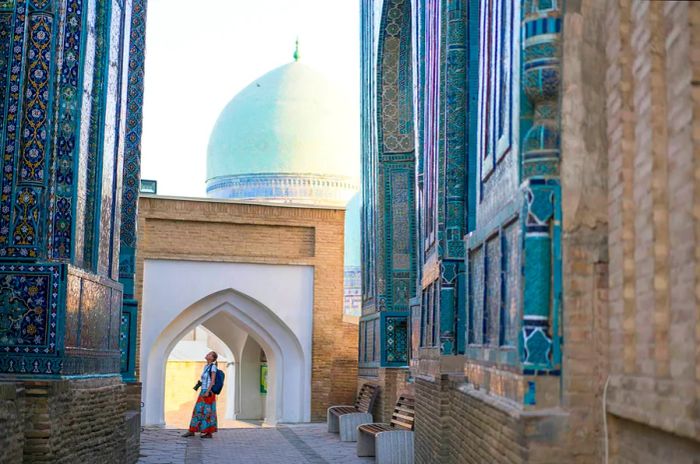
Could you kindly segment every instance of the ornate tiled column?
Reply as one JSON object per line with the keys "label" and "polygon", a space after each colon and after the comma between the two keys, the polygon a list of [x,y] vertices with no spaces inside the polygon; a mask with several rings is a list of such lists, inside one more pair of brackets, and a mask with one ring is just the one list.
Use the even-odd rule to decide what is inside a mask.
{"label": "ornate tiled column", "polygon": [[359,373],[361,382],[369,381],[380,385],[382,398],[379,403],[386,405],[376,418],[380,419],[390,417],[391,405],[395,403],[397,391],[404,385],[409,359],[409,334],[410,300],[416,294],[417,270],[415,247],[416,220],[415,209],[415,142],[413,100],[413,59],[410,0],[387,0],[379,2],[364,1],[362,9],[363,38],[362,59],[363,104],[362,108],[363,174],[363,218],[362,231],[363,253],[362,261],[363,303],[360,325]]}
{"label": "ornate tiled column", "polygon": [[467,61],[468,57],[466,20],[467,6],[464,2],[457,0],[447,0],[446,34],[445,93],[445,159],[443,176],[445,186],[443,191],[445,207],[439,222],[444,230],[440,231],[442,245],[438,251],[440,263],[440,340],[441,354],[454,354],[464,350],[464,335],[455,329],[464,323],[465,312],[464,300],[461,296],[466,292],[465,286],[464,243],[466,208],[466,165],[467,83]]}
{"label": "ornate tiled column", "polygon": [[[120,374],[119,339],[123,287],[117,281],[119,248],[122,169],[125,136],[124,111],[131,0],[0,0],[0,145],[0,363],[0,381],[32,387],[27,396],[26,430],[41,429],[43,433],[24,443],[25,461],[60,462],[78,458],[77,442],[68,438],[75,426],[92,430],[81,439],[80,448],[90,450],[92,459],[101,462],[125,462],[124,426],[125,418],[124,386]],[[80,407],[85,397],[90,397],[90,407]]]}
{"label": "ornate tiled column", "polygon": [[559,173],[560,147],[559,111],[561,38],[560,2],[556,0],[528,0],[523,2],[523,20],[522,24],[523,50],[522,86],[527,99],[521,120],[521,131],[525,133],[522,143],[522,179],[524,231],[523,296],[523,319],[520,344],[522,362],[526,373],[559,371],[561,361],[559,327],[561,292],[561,271],[560,238],[561,216]]}
{"label": "ornate tiled column", "polygon": [[[0,213],[0,293],[5,302],[0,309],[0,372],[21,377],[119,373],[118,337],[122,290],[116,279],[116,256],[118,252],[119,218],[110,212],[119,204],[120,176],[116,175],[122,156],[123,127],[120,123],[119,105],[123,97],[123,72],[124,22],[128,21],[130,2],[95,2],[84,0],[17,0],[0,4],[0,30],[5,48],[0,63],[0,91],[3,95],[2,190]],[[95,219],[89,225],[99,231],[90,246],[96,251],[89,263],[83,258],[87,217]],[[87,164],[95,164],[97,183],[86,189],[83,172]],[[94,134],[101,134],[99,151],[88,150],[82,142]],[[95,87],[95,70],[109,64],[111,70]],[[94,27],[99,20],[105,22],[110,33],[99,36]],[[100,199],[89,212],[85,206],[87,196]],[[95,120],[103,121],[102,127],[97,127]]]}
{"label": "ornate tiled column", "polygon": [[138,301],[136,300],[134,284],[136,270],[135,263],[137,232],[136,228],[140,177],[142,118],[144,83],[147,5],[147,0],[133,0],[131,19],[131,36],[129,52],[129,67],[127,83],[126,124],[126,132],[124,156],[119,265],[119,280],[124,287],[124,294],[120,335],[121,372],[125,381],[136,381],[136,373],[138,310]]}

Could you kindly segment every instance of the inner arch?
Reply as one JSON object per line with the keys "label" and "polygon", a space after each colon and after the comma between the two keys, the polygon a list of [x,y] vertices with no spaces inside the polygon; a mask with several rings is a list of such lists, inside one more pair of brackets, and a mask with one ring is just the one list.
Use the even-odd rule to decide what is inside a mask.
{"label": "inner arch", "polygon": [[186,333],[210,319],[222,315],[230,318],[262,347],[268,357],[269,372],[268,377],[269,390],[266,401],[266,423],[273,424],[280,422],[302,422],[310,420],[310,356],[304,352],[298,338],[282,320],[261,302],[231,288],[214,293],[199,300],[182,311],[162,330],[143,360],[142,375],[144,386],[144,404],[143,419],[145,425],[164,425],[164,409],[162,401],[165,383],[165,363],[174,346]]}

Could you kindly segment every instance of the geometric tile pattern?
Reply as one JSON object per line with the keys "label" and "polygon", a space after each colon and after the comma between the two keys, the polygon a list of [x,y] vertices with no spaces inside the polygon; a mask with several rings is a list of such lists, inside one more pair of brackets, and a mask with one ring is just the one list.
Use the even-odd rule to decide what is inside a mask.
{"label": "geometric tile pattern", "polygon": [[55,353],[57,346],[57,338],[60,267],[45,265],[24,265],[14,266],[0,265],[0,352],[46,354]]}
{"label": "geometric tile pattern", "polygon": [[101,154],[101,141],[104,137],[105,113],[104,90],[107,77],[104,69],[108,55],[109,27],[107,23],[109,12],[109,2],[103,1],[96,4],[94,24],[94,63],[90,86],[92,90],[90,103],[91,108],[88,133],[86,142],[87,148],[84,161],[86,174],[85,201],[84,207],[85,215],[83,219],[84,224],[83,253],[83,261],[86,268],[94,269],[96,258],[95,254],[97,246],[95,242],[96,228],[97,230],[96,216],[101,177],[98,172],[99,161]]}
{"label": "geometric tile pattern", "polygon": [[142,118],[144,86],[146,23],[146,14],[147,0],[133,0],[131,19],[131,33],[129,51],[127,99],[126,132],[123,173],[123,192],[121,210],[122,222],[120,236],[122,246],[136,248],[136,225],[137,203],[139,191],[141,148]]}
{"label": "geometric tile pattern", "polygon": [[560,341],[557,336],[560,312],[558,295],[561,287],[560,266],[552,260],[560,260],[559,221],[555,220],[561,208],[559,190],[560,135],[559,118],[559,107],[561,71],[561,13],[558,2],[532,0],[525,3],[522,25],[523,50],[522,81],[523,93],[529,101],[532,110],[527,116],[532,119],[532,124],[523,137],[521,153],[523,184],[522,190],[524,231],[523,312],[521,335],[521,360],[525,369],[530,372],[544,373],[559,372],[560,355]]}
{"label": "geometric tile pattern", "polygon": [[55,171],[54,176],[52,214],[50,224],[48,250],[54,259],[70,259],[72,246],[73,206],[74,180],[77,180],[74,171],[74,161],[79,149],[78,136],[79,107],[80,102],[79,77],[81,49],[82,15],[82,0],[69,0],[66,7],[66,17],[63,44],[63,65],[60,78],[58,115],[59,119],[57,126]]}
{"label": "geometric tile pattern", "polygon": [[120,335],[119,343],[121,354],[121,372],[124,378],[130,380],[135,378],[137,302],[134,298],[135,258],[137,236],[136,231],[138,198],[140,183],[141,144],[143,113],[147,6],[147,0],[132,0],[127,87],[125,141],[124,159],[122,176],[121,217],[119,267],[119,280],[124,286],[125,292],[121,314]]}
{"label": "geometric tile pattern", "polygon": [[385,334],[385,343],[386,363],[404,365],[408,364],[408,316],[389,316],[385,318],[384,328]]}
{"label": "geometric tile pattern", "polygon": [[[9,87],[7,95],[7,111],[5,121],[5,131],[2,137],[4,141],[0,198],[0,257],[6,257],[20,255],[18,249],[14,247],[11,235],[11,221],[13,206],[14,161],[16,150],[17,134],[19,130],[18,112],[21,104],[20,95],[21,71],[23,67],[26,13],[26,0],[18,0],[15,11],[15,20],[13,25],[12,44],[12,55],[10,63]],[[31,257],[36,256],[36,251],[23,249],[25,256]]]}
{"label": "geometric tile pattern", "polygon": [[[113,280],[85,272],[75,266],[73,252],[81,238],[75,236],[81,210],[76,202],[85,201],[85,195],[78,191],[78,156],[81,146],[88,148],[95,167],[100,164],[102,139],[113,136],[104,126],[105,98],[115,98],[115,108],[119,105],[116,89],[107,87],[100,71],[106,63],[105,38],[117,52],[122,39],[117,20],[113,31],[95,29],[110,10],[112,2],[89,2],[103,9],[94,12],[98,23],[88,25],[85,0],[0,0],[0,192],[0,373],[44,375],[114,373],[118,365],[117,352],[122,293]],[[95,175],[86,193],[90,196],[101,179],[94,168]],[[91,79],[93,66],[98,72],[97,81],[82,82],[83,74]],[[109,209],[112,199],[106,191],[103,208]],[[92,145],[81,144],[81,134],[91,138]],[[100,355],[85,354],[81,348],[87,348]],[[115,181],[109,189],[119,191]],[[91,131],[81,131],[91,125]]]}
{"label": "geometric tile pattern", "polygon": [[[363,70],[366,87],[363,96],[363,143],[363,160],[364,180],[362,240],[363,246],[363,315],[361,319],[366,330],[360,332],[360,345],[364,349],[360,367],[376,367],[378,362],[382,365],[405,366],[408,359],[408,327],[407,318],[410,298],[414,296],[417,270],[416,251],[414,245],[416,226],[414,199],[415,139],[413,101],[413,64],[411,34],[411,2],[407,0],[388,0],[378,3],[363,1],[363,69],[370,68],[369,75]],[[387,313],[406,312],[389,325],[384,317]],[[375,34],[375,16],[381,25],[377,39],[367,37]],[[382,313],[378,319],[376,312]]]}
{"label": "geometric tile pattern", "polygon": [[[388,311],[403,310],[412,297],[422,302],[411,339],[441,348],[443,354],[464,353],[479,359],[520,366],[526,371],[556,375],[560,368],[560,341],[557,336],[560,312],[558,296],[561,289],[559,232],[561,212],[559,180],[560,142],[559,113],[562,2],[550,0],[419,1],[389,0],[374,3],[366,0],[362,7],[363,153],[365,220],[363,226],[363,321],[369,321],[373,311],[382,311],[380,329],[383,362],[400,356],[392,351],[405,340],[396,336],[399,326]],[[416,152],[415,185],[420,208],[406,212],[406,179],[399,174],[399,158]],[[417,266],[423,265],[422,294],[413,287],[414,275],[405,275],[407,255],[412,254]],[[418,237],[405,219],[419,215]],[[408,50],[416,52],[408,65],[403,65]],[[412,129],[417,136],[408,138],[404,129]],[[410,42],[403,33],[407,28],[412,31]]]}

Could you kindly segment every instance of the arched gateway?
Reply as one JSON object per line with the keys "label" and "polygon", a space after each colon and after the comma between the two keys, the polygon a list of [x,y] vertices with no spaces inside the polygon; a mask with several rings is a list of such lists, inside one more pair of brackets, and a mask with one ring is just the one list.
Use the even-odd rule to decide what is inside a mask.
{"label": "arched gateway", "polygon": [[[285,295],[289,298],[302,297],[294,303],[301,303],[300,312],[308,314],[308,318],[300,317],[301,325],[296,333],[272,310],[253,298],[232,289],[224,290],[210,294],[177,313],[177,300],[184,296],[191,296],[202,290],[186,283],[191,274],[180,273],[183,268],[195,266],[201,270],[198,277],[216,286],[216,273],[220,272],[222,266],[217,263],[210,267],[205,263],[186,263],[174,261],[153,263],[157,267],[162,268],[170,267],[180,275],[180,279],[159,279],[155,282],[145,281],[144,292],[142,339],[145,343],[156,335],[149,351],[142,350],[142,367],[144,418],[146,425],[159,425],[164,423],[163,399],[164,395],[166,361],[173,347],[184,334],[216,317],[217,324],[207,326],[210,330],[225,342],[229,332],[225,324],[232,324],[242,329],[264,349],[270,367],[268,381],[269,386],[265,408],[265,422],[272,424],[279,422],[302,422],[310,420],[311,379],[310,330],[306,330],[303,319],[308,319],[310,329],[311,302],[312,274],[309,269],[299,268],[290,271],[305,274],[305,287],[296,295]],[[163,328],[164,321],[174,313],[174,318]],[[299,336],[306,342],[306,351],[302,346]],[[182,292],[162,292],[168,288]],[[275,269],[266,271],[274,273]],[[237,372],[235,378],[241,374]]]}
{"label": "arched gateway", "polygon": [[342,209],[253,204],[209,199],[191,199],[141,196],[139,207],[136,290],[140,303],[139,371],[143,389],[142,421],[146,425],[164,424],[164,394],[166,361],[175,344],[196,326],[203,325],[231,349],[236,366],[227,382],[235,382],[235,409],[246,407],[245,388],[237,388],[255,372],[246,368],[244,353],[250,339],[266,354],[268,367],[268,390],[264,400],[264,418],[267,423],[308,421],[323,418],[328,404],[351,401],[355,390],[357,327],[352,321],[345,321],[342,308],[343,240],[344,215]]}

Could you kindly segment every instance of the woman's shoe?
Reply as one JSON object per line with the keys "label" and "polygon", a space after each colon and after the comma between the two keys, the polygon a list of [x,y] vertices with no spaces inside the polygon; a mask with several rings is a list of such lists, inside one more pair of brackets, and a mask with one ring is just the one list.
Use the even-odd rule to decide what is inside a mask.
{"label": "woman's shoe", "polygon": [[183,437],[190,437],[194,436],[194,433],[189,431],[181,435]]}
{"label": "woman's shoe", "polygon": [[206,433],[208,434],[203,434],[199,437],[202,438],[213,438],[213,437],[211,433]]}

